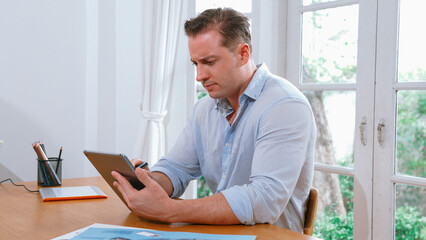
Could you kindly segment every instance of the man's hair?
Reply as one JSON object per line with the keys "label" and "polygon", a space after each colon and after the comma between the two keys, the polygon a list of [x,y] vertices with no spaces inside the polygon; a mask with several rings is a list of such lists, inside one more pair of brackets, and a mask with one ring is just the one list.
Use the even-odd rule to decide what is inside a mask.
{"label": "man's hair", "polygon": [[184,28],[187,36],[192,37],[198,34],[203,33],[209,30],[217,30],[221,35],[223,39],[222,45],[226,47],[231,50],[234,50],[237,45],[244,42],[248,44],[251,52],[252,50],[251,40],[250,27],[249,19],[243,14],[230,8],[219,8],[215,9],[210,9],[206,10],[200,14],[196,17],[189,20],[185,22]]}

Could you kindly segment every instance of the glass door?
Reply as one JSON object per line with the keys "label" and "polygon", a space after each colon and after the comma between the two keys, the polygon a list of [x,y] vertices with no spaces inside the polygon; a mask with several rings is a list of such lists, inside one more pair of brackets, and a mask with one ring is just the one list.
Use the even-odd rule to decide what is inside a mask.
{"label": "glass door", "polygon": [[375,41],[369,41],[369,36],[374,35],[376,31],[375,6],[373,1],[322,1],[304,0],[302,1],[288,1],[288,38],[286,78],[294,83],[310,100],[315,116],[318,128],[314,180],[313,186],[319,189],[319,206],[315,225],[314,236],[325,239],[370,239],[372,191],[372,160],[373,148],[371,143],[373,135],[374,93],[374,83]]}
{"label": "glass door", "polygon": [[402,239],[407,240],[426,239],[426,152],[426,34],[424,30],[426,2],[411,0],[300,0],[288,1],[287,78],[299,87],[311,101],[318,126],[317,154],[314,185],[320,189],[320,205],[314,235],[326,239]]}
{"label": "glass door", "polygon": [[387,1],[381,0],[378,7],[377,61],[375,126],[374,169],[373,221],[374,239],[402,239],[406,240],[417,239],[426,239],[426,151],[426,57],[426,34],[421,27],[426,21],[426,5],[425,1],[405,0],[398,0]]}

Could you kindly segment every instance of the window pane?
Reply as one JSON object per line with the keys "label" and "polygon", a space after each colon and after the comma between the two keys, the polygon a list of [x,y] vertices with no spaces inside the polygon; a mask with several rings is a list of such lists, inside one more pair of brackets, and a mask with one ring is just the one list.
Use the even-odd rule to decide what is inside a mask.
{"label": "window pane", "polygon": [[426,207],[425,203],[426,201],[425,188],[398,184],[396,186],[396,195],[395,218],[395,240],[409,240],[426,239]]}
{"label": "window pane", "polygon": [[303,20],[302,51],[302,83],[352,83],[356,81],[357,45],[358,33],[357,35],[358,23],[358,5],[352,5],[343,7],[303,13]]}
{"label": "window pane", "polygon": [[417,26],[426,22],[426,16],[424,13],[426,10],[426,1],[410,0],[401,0],[400,3],[399,41],[398,64],[398,69],[399,77],[398,81],[403,82],[426,82],[426,59],[425,57],[426,53],[426,31],[420,30]]}
{"label": "window pane", "polygon": [[318,189],[318,195],[319,197],[317,213],[314,230],[314,236],[323,239],[353,239],[353,182],[353,177],[344,176],[316,171],[314,175],[314,179],[313,186]]}
{"label": "window pane", "polygon": [[197,12],[201,12],[207,9],[213,8],[224,7],[229,7],[234,9],[243,13],[251,13],[252,11],[252,1],[250,0],[215,0],[211,1],[203,0],[197,0],[196,3],[196,10]]}
{"label": "window pane", "polygon": [[303,0],[303,5],[308,5],[320,3],[327,2],[336,1],[334,0]]}
{"label": "window pane", "polygon": [[304,91],[304,93],[310,102],[313,110],[317,126],[316,157],[316,162],[332,165],[338,165],[342,166],[353,167],[353,151],[355,124],[355,104],[356,96],[354,91]]}
{"label": "window pane", "polygon": [[397,92],[397,133],[396,147],[397,155],[396,173],[409,175],[426,178],[426,150],[425,152],[426,144],[426,90],[401,90]]}

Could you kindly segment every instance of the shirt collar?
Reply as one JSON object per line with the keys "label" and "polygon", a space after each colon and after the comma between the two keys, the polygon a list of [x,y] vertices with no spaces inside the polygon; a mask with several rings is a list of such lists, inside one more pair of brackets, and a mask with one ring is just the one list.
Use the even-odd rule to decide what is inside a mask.
{"label": "shirt collar", "polygon": [[[270,72],[266,64],[262,63],[263,64],[256,65],[257,69],[253,77],[248,86],[244,92],[240,97],[240,103],[242,102],[241,101],[248,97],[254,100],[256,100],[260,95],[262,91],[266,81],[267,77],[270,73]],[[221,109],[222,111],[227,110],[232,110],[227,99],[216,99],[216,109]]]}
{"label": "shirt collar", "polygon": [[263,63],[256,66],[257,68],[256,72],[253,77],[243,94],[254,100],[256,100],[260,95],[264,87],[267,77],[270,73],[268,68],[265,63]]}

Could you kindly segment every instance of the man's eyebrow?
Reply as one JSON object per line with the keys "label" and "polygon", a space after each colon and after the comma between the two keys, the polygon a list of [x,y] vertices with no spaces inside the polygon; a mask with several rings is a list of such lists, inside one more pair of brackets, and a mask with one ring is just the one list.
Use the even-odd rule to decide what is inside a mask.
{"label": "man's eyebrow", "polygon": [[215,58],[217,57],[213,55],[209,55],[211,56],[207,56],[200,59],[203,60],[205,60],[213,58]]}
{"label": "man's eyebrow", "polygon": [[[213,55],[208,55],[210,56],[203,57],[198,60],[199,61],[206,61],[213,58],[216,59],[217,57]],[[195,62],[194,63],[197,61],[191,58],[191,62]]]}

